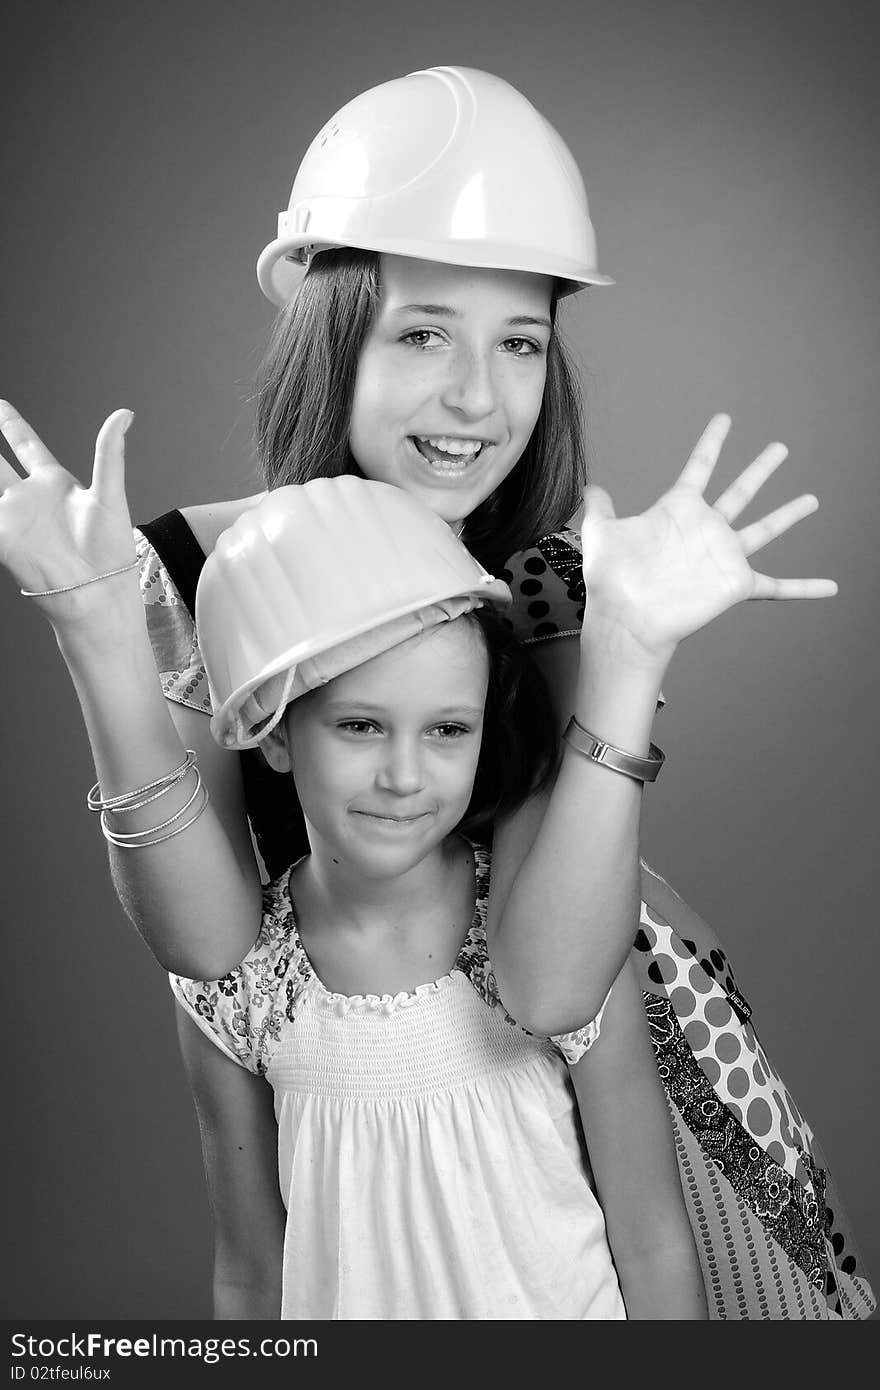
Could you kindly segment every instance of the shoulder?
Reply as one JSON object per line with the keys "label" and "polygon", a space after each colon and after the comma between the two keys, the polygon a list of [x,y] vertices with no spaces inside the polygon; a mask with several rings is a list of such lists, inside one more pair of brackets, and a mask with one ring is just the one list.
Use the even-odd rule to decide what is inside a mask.
{"label": "shoulder", "polygon": [[218,536],[246,510],[260,502],[264,493],[243,499],[184,508],[145,524],[156,544],[139,528],[134,529],[136,552],[140,565],[140,584],[148,631],[164,694],[171,701],[211,715],[211,699],[191,609],[192,597],[187,600],[178,585],[194,593],[197,576],[205,555],[214,547]]}
{"label": "shoulder", "polygon": [[230,526],[246,511],[260,503],[266,496],[265,491],[244,498],[187,506],[180,509],[182,515],[190,527],[196,539],[207,555],[212,551],[220,534]]}
{"label": "shoulder", "polygon": [[582,545],[580,533],[576,530],[567,528],[538,538],[530,545],[512,555],[506,564],[508,568],[537,576],[550,572],[566,583],[570,583],[580,575],[582,560]]}
{"label": "shoulder", "polygon": [[499,576],[511,587],[513,604],[509,617],[517,637],[525,643],[536,643],[563,636],[578,635],[583,621],[585,600],[580,535],[575,531],[566,530],[537,539],[534,544],[510,556]]}
{"label": "shoulder", "polygon": [[210,716],[212,707],[208,685],[192,617],[165,563],[154,546],[138,528],[134,528],[136,555],[139,562],[139,579],[148,635],[164,695],[171,701]]}
{"label": "shoulder", "polygon": [[171,989],[188,1015],[222,1052],[249,1070],[264,1074],[285,1024],[293,1021],[307,974],[288,890],[289,870],[264,887],[261,927],[256,942],[241,964],[217,981],[192,980],[171,974]]}

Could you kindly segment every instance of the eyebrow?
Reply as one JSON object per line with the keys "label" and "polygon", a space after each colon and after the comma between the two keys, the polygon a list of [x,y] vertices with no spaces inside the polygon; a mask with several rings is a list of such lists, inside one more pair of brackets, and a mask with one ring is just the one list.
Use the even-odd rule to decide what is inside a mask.
{"label": "eyebrow", "polygon": [[[431,317],[458,318],[462,316],[458,311],[447,305],[420,303],[412,303],[391,308],[391,313],[412,313],[421,314]],[[543,316],[515,315],[504,321],[512,327],[542,326],[552,330],[552,324],[549,318]]]}
{"label": "eyebrow", "polygon": [[507,323],[511,326],[543,326],[552,330],[552,324],[549,318],[545,316],[536,316],[521,315],[508,318]]}
{"label": "eyebrow", "polygon": [[[366,716],[387,716],[387,708],[373,703],[347,700],[329,701],[325,707],[327,713],[337,717],[344,715],[354,718]],[[457,716],[477,717],[483,713],[483,706],[455,705],[430,712],[432,718],[440,720]]]}

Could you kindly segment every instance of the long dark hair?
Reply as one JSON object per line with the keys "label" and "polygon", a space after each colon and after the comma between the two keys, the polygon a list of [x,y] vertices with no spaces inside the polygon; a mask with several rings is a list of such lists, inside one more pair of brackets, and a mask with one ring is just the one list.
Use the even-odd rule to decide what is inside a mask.
{"label": "long dark hair", "polygon": [[[295,299],[279,313],[257,377],[256,408],[256,445],[263,477],[267,488],[360,471],[348,445],[350,419],[360,352],[374,317],[379,297],[379,254],[344,248],[316,253]],[[467,520],[462,540],[487,568],[498,568],[513,554],[563,525],[577,508],[587,476],[578,388],[556,322],[556,292],[550,309],[555,324],[548,348],[546,380],[539,416],[524,453],[503,483]]]}
{"label": "long dark hair", "polygon": [[544,681],[529,654],[495,610],[482,608],[460,617],[457,622],[471,622],[481,630],[489,658],[489,678],[484,714],[481,746],[470,803],[459,827],[464,833],[489,842],[496,819],[515,811],[529,796],[549,783],[558,758],[555,715]]}

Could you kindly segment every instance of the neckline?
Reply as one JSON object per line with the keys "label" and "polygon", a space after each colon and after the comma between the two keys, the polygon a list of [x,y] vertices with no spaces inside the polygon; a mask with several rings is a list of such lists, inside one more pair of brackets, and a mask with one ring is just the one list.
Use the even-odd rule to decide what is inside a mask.
{"label": "neckline", "polygon": [[287,899],[290,906],[293,942],[301,964],[300,973],[323,999],[346,1012],[353,1008],[371,1008],[390,1012],[393,1008],[413,1003],[427,995],[436,993],[451,982],[456,973],[461,973],[463,958],[472,936],[483,929],[483,900],[478,891],[486,859],[486,849],[462,834],[461,838],[469,847],[473,855],[474,889],[474,910],[453,963],[448,971],[432,980],[421,983],[408,991],[401,991],[396,994],[347,994],[330,990],[317,973],[301,939],[294,900],[290,884],[293,871],[308,855],[301,856],[289,869],[286,880]]}

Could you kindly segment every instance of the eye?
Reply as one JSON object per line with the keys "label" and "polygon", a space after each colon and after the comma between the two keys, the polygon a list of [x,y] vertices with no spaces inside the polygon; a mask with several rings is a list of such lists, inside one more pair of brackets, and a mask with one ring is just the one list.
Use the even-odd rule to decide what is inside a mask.
{"label": "eye", "polygon": [[422,329],[413,329],[402,335],[400,341],[408,344],[419,349],[424,349],[444,342],[443,335],[436,330]]}
{"label": "eye", "polygon": [[438,737],[441,741],[451,741],[460,738],[469,734],[471,730],[468,726],[454,722],[447,722],[434,727],[430,732]]}
{"label": "eye", "polygon": [[337,728],[356,737],[363,737],[375,732],[379,732],[378,726],[370,720],[364,719],[348,719],[338,722]]}
{"label": "eye", "polygon": [[513,356],[523,357],[537,355],[544,351],[542,344],[538,341],[522,337],[513,337],[504,340],[502,347]]}

